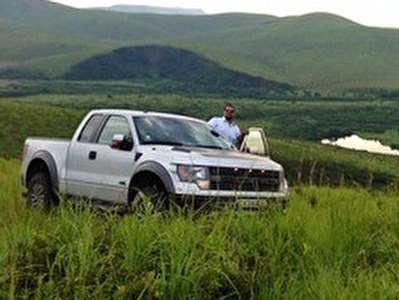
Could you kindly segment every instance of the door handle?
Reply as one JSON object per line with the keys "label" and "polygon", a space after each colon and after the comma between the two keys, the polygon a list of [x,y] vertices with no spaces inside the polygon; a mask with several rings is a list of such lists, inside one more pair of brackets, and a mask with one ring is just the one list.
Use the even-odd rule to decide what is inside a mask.
{"label": "door handle", "polygon": [[96,158],[97,152],[93,151],[90,151],[89,154],[88,158],[90,159],[88,160],[95,160]]}

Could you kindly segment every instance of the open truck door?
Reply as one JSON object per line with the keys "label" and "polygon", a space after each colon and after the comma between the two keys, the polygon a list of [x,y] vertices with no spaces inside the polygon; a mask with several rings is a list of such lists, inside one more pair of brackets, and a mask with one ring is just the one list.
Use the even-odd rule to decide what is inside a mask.
{"label": "open truck door", "polygon": [[244,137],[240,147],[240,151],[268,157],[270,156],[269,147],[267,141],[266,136],[263,129],[258,127],[252,127],[248,129],[248,134]]}

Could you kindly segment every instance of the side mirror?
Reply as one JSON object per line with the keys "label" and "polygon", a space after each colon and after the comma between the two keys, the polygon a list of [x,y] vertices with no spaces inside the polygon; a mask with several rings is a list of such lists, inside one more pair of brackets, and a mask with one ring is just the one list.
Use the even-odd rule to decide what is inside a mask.
{"label": "side mirror", "polygon": [[132,150],[133,146],[133,142],[131,137],[126,135],[120,134],[114,134],[110,146],[111,148],[121,150],[128,151]]}

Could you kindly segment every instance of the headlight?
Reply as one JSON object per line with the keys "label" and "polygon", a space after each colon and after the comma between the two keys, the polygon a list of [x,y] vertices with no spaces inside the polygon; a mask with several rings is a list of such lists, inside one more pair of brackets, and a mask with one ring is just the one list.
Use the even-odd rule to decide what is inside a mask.
{"label": "headlight", "polygon": [[177,168],[177,173],[181,181],[186,182],[192,183],[196,183],[200,189],[209,189],[210,185],[209,174],[209,169],[206,167],[200,167],[189,165],[178,165]]}

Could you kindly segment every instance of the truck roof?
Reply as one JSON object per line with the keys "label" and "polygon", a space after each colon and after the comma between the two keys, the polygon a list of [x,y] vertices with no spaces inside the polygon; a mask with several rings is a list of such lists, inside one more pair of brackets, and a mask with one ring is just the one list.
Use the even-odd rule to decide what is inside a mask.
{"label": "truck roof", "polygon": [[177,114],[148,111],[133,110],[121,109],[97,109],[95,110],[91,110],[89,113],[90,115],[98,113],[101,114],[117,114],[128,115],[133,117],[138,116],[154,116],[165,117],[180,118],[190,120],[200,121],[204,122],[205,121],[199,119],[187,116]]}

